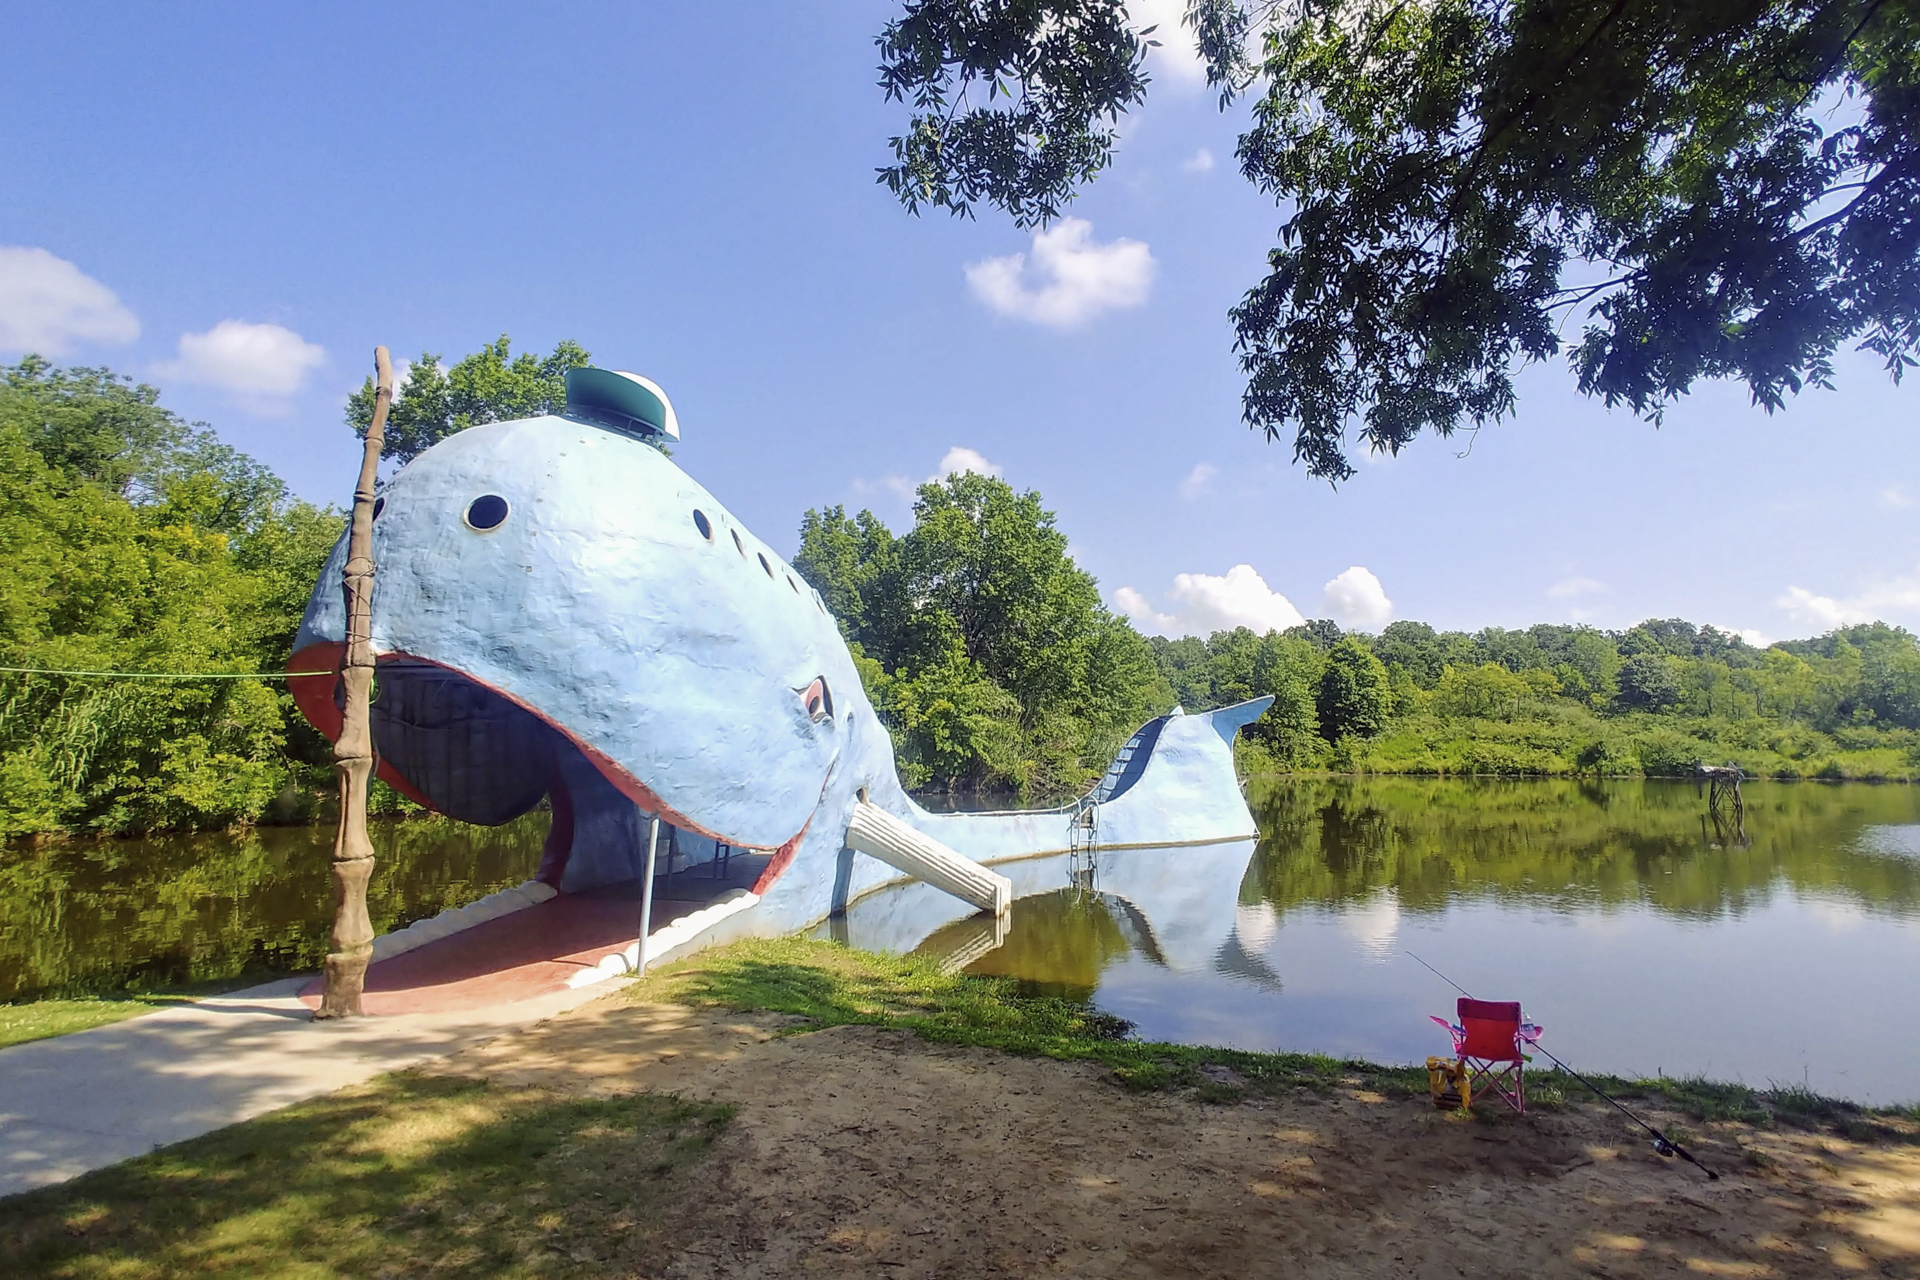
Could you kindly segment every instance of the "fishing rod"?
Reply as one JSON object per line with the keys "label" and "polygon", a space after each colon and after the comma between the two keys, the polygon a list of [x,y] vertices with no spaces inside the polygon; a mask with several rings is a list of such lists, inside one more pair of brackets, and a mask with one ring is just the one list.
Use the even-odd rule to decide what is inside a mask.
{"label": "fishing rod", "polygon": [[[1652,1136],[1652,1146],[1657,1153],[1668,1158],[1678,1155],[1701,1170],[1711,1180],[1719,1180],[1720,1175],[1706,1166],[1682,1146],[1605,1092],[1536,1041],[1531,1041],[1530,1046],[1548,1057],[1556,1066],[1579,1081],[1597,1096],[1615,1108]],[[1413,952],[1406,949],[1405,953],[1469,999],[1474,999],[1471,993]]]}

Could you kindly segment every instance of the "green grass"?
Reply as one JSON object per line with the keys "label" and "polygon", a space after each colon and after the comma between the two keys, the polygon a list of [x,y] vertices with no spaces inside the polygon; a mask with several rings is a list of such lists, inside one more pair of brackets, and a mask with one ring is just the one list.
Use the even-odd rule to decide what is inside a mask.
{"label": "green grass", "polygon": [[154,994],[115,998],[93,997],[41,1000],[15,1004],[0,1004],[0,1048],[106,1025],[172,1005],[192,1002],[190,996]]}
{"label": "green grass", "polygon": [[864,953],[820,940],[749,940],[662,968],[629,988],[635,998],[732,1009],[773,1011],[805,1017],[808,1029],[853,1024],[906,1029],[932,1041],[1104,1064],[1125,1084],[1138,1089],[1192,1088],[1217,1101],[1299,1087],[1325,1091],[1344,1085],[1399,1095],[1427,1092],[1425,1069],[1388,1067],[1312,1054],[1269,1054],[1144,1042],[1129,1038],[1129,1024],[1071,1000],[1023,995],[1012,980],[942,974],[935,960]]}
{"label": "green grass", "polygon": [[703,1154],[733,1114],[730,1107],[648,1095],[601,1100],[566,1097],[546,1091],[405,1073],[270,1114],[82,1177],[71,1183],[0,1200],[0,1276],[156,1280],[162,1277],[302,1277],[416,1275],[499,1277],[629,1274],[640,1271],[683,1169]]}
{"label": "green grass", "polygon": [[[1128,1023],[1070,1000],[1024,995],[1012,980],[941,973],[937,960],[866,953],[825,941],[790,938],[746,941],[664,967],[628,988],[639,999],[795,1015],[806,1020],[797,1030],[852,1024],[905,1029],[931,1041],[1103,1064],[1125,1085],[1139,1090],[1186,1089],[1201,1101],[1227,1103],[1254,1095],[1295,1091],[1367,1090],[1394,1098],[1427,1095],[1425,1068],[1398,1067],[1305,1053],[1261,1053],[1140,1041],[1131,1037]],[[1920,1108],[1868,1108],[1796,1087],[1765,1089],[1698,1079],[1628,1079],[1588,1074],[1595,1085],[1629,1105],[1652,1104],[1700,1120],[1831,1130],[1856,1139],[1920,1142]],[[1572,1077],[1553,1069],[1528,1072],[1529,1105],[1545,1110],[1599,1101]]]}

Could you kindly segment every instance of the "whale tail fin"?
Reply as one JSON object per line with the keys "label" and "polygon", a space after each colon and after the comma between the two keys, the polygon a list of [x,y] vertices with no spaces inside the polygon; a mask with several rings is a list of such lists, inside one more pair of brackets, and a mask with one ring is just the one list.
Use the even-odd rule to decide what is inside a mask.
{"label": "whale tail fin", "polygon": [[1270,695],[1202,713],[1186,714],[1179,710],[1146,723],[1127,741],[1087,800],[1100,808],[1100,842],[1174,844],[1247,837],[1255,833],[1252,817],[1241,794],[1233,760],[1232,744],[1239,730],[1262,715],[1274,700]]}

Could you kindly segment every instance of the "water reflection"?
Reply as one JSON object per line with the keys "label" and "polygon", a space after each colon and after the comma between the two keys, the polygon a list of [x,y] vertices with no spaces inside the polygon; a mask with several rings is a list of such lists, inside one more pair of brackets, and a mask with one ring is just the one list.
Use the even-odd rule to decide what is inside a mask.
{"label": "water reflection", "polygon": [[[1749,784],[1744,833],[1710,821],[1689,783],[1497,782],[1402,779],[1258,780],[1249,795],[1262,830],[1257,845],[1101,852],[1091,892],[1072,890],[1066,858],[1014,865],[1018,901],[1004,943],[966,959],[968,972],[1013,976],[1037,989],[1084,998],[1135,1023],[1150,1038],[1415,1061],[1436,1050],[1424,1015],[1449,1011],[1455,993],[1405,956],[1411,948],[1486,998],[1520,998],[1551,1030],[1555,1052],[1596,1069],[1799,1083],[1871,1101],[1920,1098],[1910,1063],[1920,1059],[1920,1017],[1911,975],[1920,970],[1920,790],[1908,787]],[[910,888],[859,902],[839,931],[857,944],[944,954],[971,924],[939,895]],[[1803,1012],[1822,1010],[1817,1038]]]}
{"label": "water reflection", "polygon": [[[325,955],[331,918],[331,828],[297,827],[136,840],[97,841],[0,850],[0,1001],[61,992],[98,991],[228,981],[247,975],[315,969]],[[536,869],[548,818],[537,812],[500,828],[479,828],[434,818],[372,824],[377,860],[368,898],[375,930],[383,933],[526,880]]]}
{"label": "water reflection", "polygon": [[1746,843],[1713,826],[1691,783],[1388,779],[1256,780],[1249,794],[1262,834],[1247,892],[1280,908],[1364,899],[1387,887],[1406,911],[1439,910],[1461,895],[1581,908],[1638,903],[1677,917],[1712,918],[1762,907],[1781,891],[1845,895],[1868,908],[1905,916],[1920,906],[1920,858],[1893,855],[1875,843],[1879,831],[1912,819],[1918,805],[1914,787],[1752,783],[1747,787]]}

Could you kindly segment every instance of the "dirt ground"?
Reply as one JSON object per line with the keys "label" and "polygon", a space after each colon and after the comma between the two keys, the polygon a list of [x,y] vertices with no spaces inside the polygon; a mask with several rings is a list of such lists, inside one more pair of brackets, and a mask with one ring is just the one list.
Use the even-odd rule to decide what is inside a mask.
{"label": "dirt ground", "polygon": [[906,1033],[853,1026],[780,1036],[790,1020],[637,1004],[616,996],[446,1060],[437,1070],[598,1094],[644,1090],[738,1101],[741,1111],[674,1211],[656,1274],[671,1277],[1192,1277],[1911,1276],[1920,1277],[1920,1147],[1688,1122],[1696,1154],[1723,1174],[1719,1182],[1655,1155],[1618,1115],[1588,1105],[1498,1122],[1459,1120],[1418,1102],[1361,1093],[1210,1105],[1179,1094],[1132,1094],[1100,1068],[925,1043]]}

